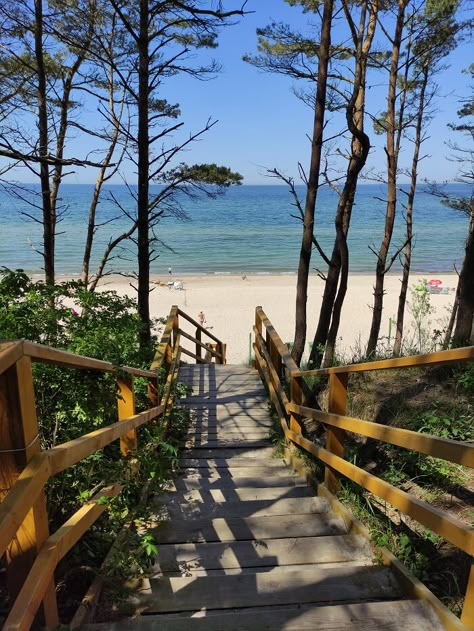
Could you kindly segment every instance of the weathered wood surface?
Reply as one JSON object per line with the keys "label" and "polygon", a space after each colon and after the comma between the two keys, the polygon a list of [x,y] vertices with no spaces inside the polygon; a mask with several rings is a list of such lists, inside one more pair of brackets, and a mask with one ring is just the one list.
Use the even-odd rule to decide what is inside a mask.
{"label": "weathered wood surface", "polygon": [[179,379],[192,389],[182,404],[191,410],[191,423],[181,456],[179,475],[156,501],[156,513],[159,523],[153,532],[159,547],[151,581],[145,594],[134,597],[145,615],[129,623],[108,624],[107,629],[156,629],[171,631],[285,630],[289,631],[349,629],[413,631],[426,628],[435,631],[443,628],[429,609],[420,602],[403,600],[400,586],[390,568],[374,565],[372,549],[364,538],[348,531],[350,524],[332,510],[327,498],[315,497],[312,488],[274,455],[269,436],[272,421],[265,392],[255,370],[242,367],[200,364],[180,367]]}
{"label": "weathered wood surface", "polygon": [[269,609],[263,608],[242,609],[237,613],[233,611],[222,611],[203,613],[198,617],[176,617],[176,614],[143,617],[139,621],[133,620],[85,627],[85,631],[107,629],[107,631],[158,631],[201,631],[369,631],[418,631],[423,630],[438,631],[442,629],[434,613],[427,604],[416,600],[392,601],[324,606],[316,607],[309,605]]}

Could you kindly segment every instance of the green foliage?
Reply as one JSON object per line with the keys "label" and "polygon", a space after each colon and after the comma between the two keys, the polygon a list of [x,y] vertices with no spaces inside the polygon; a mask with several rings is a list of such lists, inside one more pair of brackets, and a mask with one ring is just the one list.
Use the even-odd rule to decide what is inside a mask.
{"label": "green foliage", "polygon": [[405,351],[409,354],[427,353],[435,351],[441,334],[440,332],[433,332],[430,316],[433,312],[430,295],[426,279],[422,279],[415,287],[410,287],[410,294],[411,298],[408,304],[408,309],[413,318],[412,335],[405,338],[410,341],[405,341]]}
{"label": "green foliage", "polygon": [[[49,481],[46,490],[51,530],[57,528],[98,490],[112,482],[123,484],[124,488],[118,497],[100,501],[107,504],[107,515],[102,516],[72,553],[67,563],[73,565],[76,558],[79,565],[98,566],[124,521],[131,520],[130,535],[137,545],[131,545],[131,551],[136,557],[133,568],[144,568],[156,552],[156,546],[145,526],[147,508],[139,503],[145,483],[149,493],[156,492],[168,477],[177,460],[176,440],[186,426],[187,416],[182,410],[172,411],[170,422],[171,429],[165,441],[161,424],[149,425],[140,428],[138,450],[131,461],[120,457],[118,441],[93,454]],[[90,293],[79,283],[69,282],[52,286],[32,282],[23,271],[3,270],[0,281],[0,331],[3,338],[22,338],[110,362],[117,366],[124,365],[148,368],[153,354],[155,339],[146,350],[140,350],[138,343],[141,326],[134,301],[110,291]],[[86,370],[65,369],[37,363],[33,365],[38,417],[42,447],[49,448],[75,438],[116,421],[117,417],[117,388],[115,375]],[[146,380],[136,379],[137,408],[147,406]],[[176,388],[176,399],[182,394],[184,388]],[[132,463],[137,461],[141,464],[138,468]]]}

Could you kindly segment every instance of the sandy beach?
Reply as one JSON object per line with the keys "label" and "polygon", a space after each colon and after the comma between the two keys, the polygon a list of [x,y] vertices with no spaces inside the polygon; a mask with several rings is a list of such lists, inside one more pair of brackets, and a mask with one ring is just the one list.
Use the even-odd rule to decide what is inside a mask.
{"label": "sandy beach", "polygon": [[[249,336],[253,329],[255,306],[261,305],[284,341],[293,341],[296,286],[296,275],[219,275],[183,276],[167,275],[152,278],[151,311],[152,317],[163,317],[168,314],[172,305],[177,305],[197,321],[200,310],[204,312],[206,319],[205,325],[215,335],[227,344],[227,363],[246,363],[249,358]],[[374,277],[367,275],[351,275],[342,315],[338,351],[350,360],[358,348],[364,348],[368,335],[371,319],[371,311]],[[447,322],[458,277],[454,274],[413,274],[410,285],[414,287],[419,280],[435,278],[442,281],[441,287],[451,289],[448,294],[431,294],[433,313],[429,318],[433,329],[442,329]],[[308,342],[312,341],[317,323],[324,285],[322,280],[315,274],[310,277],[308,307],[308,330],[306,355],[308,350]],[[393,274],[386,277],[386,293],[381,335],[387,337],[389,330],[389,319],[396,316],[400,283],[399,274]],[[122,277],[108,277],[102,287],[132,296],[136,294],[126,279]],[[172,281],[182,281],[183,291],[165,284]],[[187,332],[194,333],[192,326],[187,323],[182,327]],[[407,331],[413,319],[407,309]],[[192,350],[192,342],[184,344]],[[165,282],[163,287],[158,281]]]}

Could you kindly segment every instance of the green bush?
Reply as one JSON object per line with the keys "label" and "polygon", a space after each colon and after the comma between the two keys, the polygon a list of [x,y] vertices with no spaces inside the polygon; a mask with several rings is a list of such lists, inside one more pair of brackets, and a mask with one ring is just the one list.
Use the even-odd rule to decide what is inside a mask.
{"label": "green bush", "polygon": [[[134,300],[111,291],[89,292],[79,283],[70,281],[50,286],[40,282],[34,282],[21,270],[4,270],[0,275],[0,338],[24,339],[110,362],[116,366],[126,365],[145,368],[150,366],[156,342],[154,336],[148,348],[141,350],[138,343],[141,326]],[[139,429],[139,451],[135,456],[140,462],[140,472],[131,476],[128,462],[120,457],[118,440],[49,480],[46,489],[50,527],[54,531],[82,504],[90,498],[91,492],[111,482],[126,484],[120,496],[110,502],[108,515],[101,518],[73,552],[80,565],[98,566],[106,550],[120,526],[136,509],[144,482],[149,482],[151,490],[165,478],[176,457],[176,450],[162,439],[161,426],[156,425]],[[33,373],[42,449],[50,448],[117,421],[117,388],[115,375],[35,363]],[[146,407],[146,380],[136,379],[137,409]],[[152,550],[152,541],[145,535],[139,541],[146,553]]]}

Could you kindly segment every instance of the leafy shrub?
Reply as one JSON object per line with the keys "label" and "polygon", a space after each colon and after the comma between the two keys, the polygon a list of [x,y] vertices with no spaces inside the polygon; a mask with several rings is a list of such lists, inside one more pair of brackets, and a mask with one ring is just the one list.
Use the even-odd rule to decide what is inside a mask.
{"label": "leafy shrub", "polygon": [[[149,348],[140,350],[138,342],[141,326],[134,300],[111,291],[89,292],[79,283],[70,281],[50,286],[40,282],[34,282],[21,270],[4,270],[0,275],[0,338],[24,339],[110,362],[116,366],[125,365],[146,368],[150,366],[156,340],[152,338]],[[109,511],[93,527],[88,535],[72,552],[66,564],[74,566],[74,557],[79,565],[98,566],[119,527],[137,507],[144,483],[148,482],[151,490],[162,483],[176,459],[176,448],[163,440],[161,427],[153,424],[139,429],[139,451],[134,455],[141,465],[136,475],[131,475],[129,463],[120,457],[118,440],[48,481],[46,491],[51,530],[55,530],[83,503],[89,499],[93,491],[113,481],[125,484],[122,494],[109,502]],[[33,368],[38,418],[42,447],[47,449],[117,421],[117,388],[115,375],[35,363]],[[146,407],[146,380],[136,379],[137,408]],[[148,533],[139,537],[139,547],[147,558],[154,547]]]}

